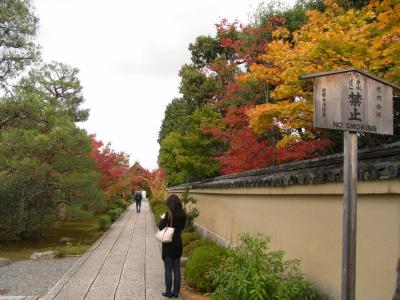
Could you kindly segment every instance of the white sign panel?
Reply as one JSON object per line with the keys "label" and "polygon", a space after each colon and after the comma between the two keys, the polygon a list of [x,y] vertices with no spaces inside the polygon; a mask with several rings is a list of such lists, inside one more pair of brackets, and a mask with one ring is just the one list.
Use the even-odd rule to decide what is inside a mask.
{"label": "white sign panel", "polygon": [[314,86],[314,127],[353,131],[358,132],[366,132],[393,135],[393,100],[392,87],[386,84],[354,71],[315,77]]}

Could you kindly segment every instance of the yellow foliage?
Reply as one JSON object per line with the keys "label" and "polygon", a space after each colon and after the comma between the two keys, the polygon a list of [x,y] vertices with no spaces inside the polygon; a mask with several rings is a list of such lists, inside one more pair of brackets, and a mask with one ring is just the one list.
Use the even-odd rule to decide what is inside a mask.
{"label": "yellow foliage", "polygon": [[272,105],[271,103],[259,105],[247,111],[247,115],[250,119],[249,126],[253,129],[256,134],[262,134],[274,125],[278,125],[284,129],[287,128],[306,128],[310,127],[312,118],[312,104],[305,101],[292,102],[290,101],[282,101]]}
{"label": "yellow foliage", "polygon": [[[249,72],[241,76],[241,80],[248,78],[254,78],[271,84],[276,87],[271,93],[271,97],[279,102],[275,104],[268,104],[260,105],[249,111],[250,125],[256,133],[260,134],[278,122],[293,128],[306,127],[311,127],[312,113],[311,97],[312,87],[309,81],[299,79],[302,75],[311,73],[356,67],[372,73],[394,83],[400,84],[400,0],[371,0],[369,5],[359,10],[343,10],[335,0],[326,0],[325,4],[327,8],[324,12],[313,10],[307,12],[309,22],[293,34],[293,41],[286,41],[283,30],[277,29],[274,33],[274,37],[278,38],[267,45],[264,54],[260,56],[261,64],[251,66]],[[308,102],[293,102],[283,101],[300,97]],[[301,106],[304,111],[299,110]]]}
{"label": "yellow foliage", "polygon": [[272,33],[273,38],[280,38],[285,39],[289,37],[290,33],[285,27],[280,27],[278,28],[273,32]]}
{"label": "yellow foliage", "polygon": [[300,139],[298,135],[294,134],[288,134],[290,135],[285,135],[282,139],[278,141],[277,145],[276,145],[278,149],[281,149],[286,147],[290,144],[296,143],[300,141]]}

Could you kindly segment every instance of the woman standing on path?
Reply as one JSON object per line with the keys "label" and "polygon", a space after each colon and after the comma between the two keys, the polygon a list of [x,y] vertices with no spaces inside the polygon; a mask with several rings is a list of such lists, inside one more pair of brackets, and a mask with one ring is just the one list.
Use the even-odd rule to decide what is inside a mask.
{"label": "woman standing on path", "polygon": [[[167,198],[166,203],[169,212],[163,216],[158,226],[161,231],[164,228],[168,225],[174,228],[173,238],[171,243],[162,243],[162,258],[164,262],[165,272],[165,279],[166,291],[162,295],[169,298],[178,297],[180,292],[181,279],[180,264],[180,260],[182,255],[183,249],[181,237],[181,233],[185,227],[186,219],[186,215],[181,202],[178,196],[173,194]],[[173,290],[172,287],[172,272],[174,277],[173,284]]]}

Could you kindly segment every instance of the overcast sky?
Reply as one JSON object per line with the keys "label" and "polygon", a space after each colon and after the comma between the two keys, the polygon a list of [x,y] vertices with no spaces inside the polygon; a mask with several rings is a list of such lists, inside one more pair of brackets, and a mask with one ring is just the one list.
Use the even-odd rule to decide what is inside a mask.
{"label": "overcast sky", "polygon": [[[84,88],[85,104],[90,110],[89,120],[81,125],[90,133],[95,133],[99,139],[112,144],[112,149],[129,153],[131,162],[139,161],[143,167],[151,169],[156,168],[159,146],[157,142],[158,132],[163,118],[166,105],[175,97],[179,96],[179,80],[178,73],[181,66],[191,60],[187,45],[200,35],[215,34],[215,24],[223,18],[233,21],[237,19],[246,24],[249,14],[258,6],[259,0],[206,0],[198,1],[184,0],[152,1],[116,0],[112,1],[96,0],[33,0],[36,12],[40,19],[40,29],[38,40],[42,47],[42,56],[45,61],[59,61],[80,69],[79,77]],[[295,1],[286,0],[287,4]]]}

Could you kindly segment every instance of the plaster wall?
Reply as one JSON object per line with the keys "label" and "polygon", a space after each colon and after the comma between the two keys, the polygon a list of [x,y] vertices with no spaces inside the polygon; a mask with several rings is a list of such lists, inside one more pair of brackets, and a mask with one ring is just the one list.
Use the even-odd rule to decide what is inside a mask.
{"label": "plaster wall", "polygon": [[[342,202],[342,185],[334,182],[329,184],[309,185],[268,188],[201,189],[190,191],[197,200],[200,213],[196,223],[199,227],[229,244],[235,245],[239,244],[239,235],[243,233],[263,233],[270,236],[272,249],[280,249],[286,251],[286,258],[297,258],[301,260],[301,269],[309,281],[322,292],[334,299],[340,299],[341,274],[342,220],[343,213]],[[358,221],[357,244],[356,299],[368,300],[393,299],[397,275],[396,265],[400,255],[400,179],[358,183]],[[180,190],[170,190],[169,193],[180,193]]]}

